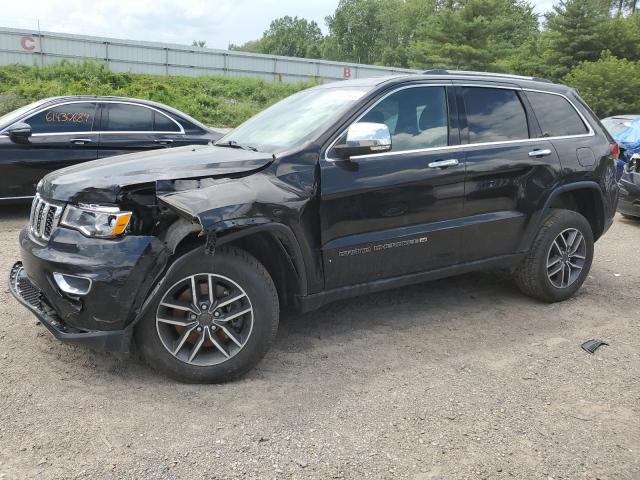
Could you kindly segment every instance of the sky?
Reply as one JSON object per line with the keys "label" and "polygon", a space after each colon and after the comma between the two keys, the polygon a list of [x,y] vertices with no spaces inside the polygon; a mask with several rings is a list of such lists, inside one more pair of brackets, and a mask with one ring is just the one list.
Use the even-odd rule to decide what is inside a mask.
{"label": "sky", "polygon": [[[324,18],[335,10],[339,0],[127,0],[28,0],[28,9],[19,1],[4,2],[0,14],[0,26],[13,28],[37,30],[39,20],[41,30],[137,40],[190,44],[194,40],[205,40],[208,47],[226,49],[230,43],[239,44],[260,37],[273,19],[287,15],[302,17],[316,21],[326,33]],[[531,0],[538,13],[543,13],[551,8],[554,0]]]}

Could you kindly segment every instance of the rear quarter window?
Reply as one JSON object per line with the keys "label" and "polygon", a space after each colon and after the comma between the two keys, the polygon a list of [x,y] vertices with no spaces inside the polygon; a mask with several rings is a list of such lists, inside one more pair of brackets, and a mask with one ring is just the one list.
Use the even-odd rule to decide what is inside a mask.
{"label": "rear quarter window", "polygon": [[165,115],[158,112],[154,110],[154,131],[158,132],[179,132],[180,130],[179,126],[173,121]]}
{"label": "rear quarter window", "polygon": [[533,109],[541,129],[543,137],[551,137],[566,136],[586,134],[589,130],[576,110],[567,99],[559,95],[537,92],[526,92],[526,95]]}

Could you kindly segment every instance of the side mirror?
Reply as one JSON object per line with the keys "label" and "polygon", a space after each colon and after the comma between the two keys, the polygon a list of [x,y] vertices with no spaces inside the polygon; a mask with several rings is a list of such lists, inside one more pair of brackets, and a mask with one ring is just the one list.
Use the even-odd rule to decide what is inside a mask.
{"label": "side mirror", "polygon": [[385,152],[391,150],[391,136],[388,127],[382,123],[361,122],[353,124],[348,128],[345,144],[337,145],[334,149],[337,155],[343,159],[347,159],[353,156]]}
{"label": "side mirror", "polygon": [[30,125],[26,123],[17,123],[10,126],[7,130],[9,137],[14,143],[25,144],[29,143],[29,138],[32,134],[32,130]]}

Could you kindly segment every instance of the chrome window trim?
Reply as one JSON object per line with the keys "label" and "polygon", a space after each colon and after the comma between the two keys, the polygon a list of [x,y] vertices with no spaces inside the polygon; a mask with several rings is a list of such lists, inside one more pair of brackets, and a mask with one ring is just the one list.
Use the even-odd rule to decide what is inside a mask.
{"label": "chrome window trim", "polygon": [[0,201],[13,200],[23,200],[32,199],[35,197],[32,195],[30,196],[14,196],[4,197],[0,197]]}
{"label": "chrome window trim", "polygon": [[387,97],[396,92],[408,88],[436,86],[459,86],[500,89],[534,92],[560,96],[569,102],[587,127],[588,133],[573,135],[550,137],[543,137],[502,141],[474,143],[420,149],[396,151],[369,154],[353,156],[352,158],[357,159],[375,158],[401,154],[406,154],[441,151],[441,150],[448,151],[473,147],[479,147],[499,145],[507,145],[521,143],[528,143],[537,142],[545,140],[557,140],[592,137],[595,136],[595,131],[591,125],[571,100],[565,94],[515,86],[494,85],[479,83],[470,83],[458,82],[453,79],[450,83],[440,84],[417,84],[407,85],[393,90],[387,93],[348,126],[340,132],[325,151],[324,158],[326,162],[333,162],[342,161],[339,159],[333,159],[328,156],[328,152],[333,148],[338,140],[346,132],[350,125],[357,122],[372,109]]}
{"label": "chrome window trim", "polygon": [[179,131],[102,131],[102,130],[83,132],[66,132],[36,133],[31,135],[35,137],[44,136],[73,135],[106,134],[162,134],[185,135],[184,127],[178,122],[157,108],[139,103],[126,101],[110,100],[74,100],[53,104],[39,109],[31,113],[8,126],[0,132],[0,135],[5,135],[7,130],[16,123],[24,122],[46,110],[64,105],[82,103],[89,103],[104,104],[118,104],[131,105],[149,109],[159,113],[169,119],[179,127]]}

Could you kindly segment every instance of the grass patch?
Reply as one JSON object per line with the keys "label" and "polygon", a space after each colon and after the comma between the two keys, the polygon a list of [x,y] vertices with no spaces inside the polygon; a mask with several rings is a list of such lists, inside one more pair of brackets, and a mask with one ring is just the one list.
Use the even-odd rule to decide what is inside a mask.
{"label": "grass patch", "polygon": [[0,116],[20,106],[47,97],[65,95],[108,95],[132,97],[157,101],[178,109],[208,125],[222,127],[235,127],[253,115],[281,99],[316,83],[311,82],[294,84],[271,82],[258,79],[216,76],[182,77],[110,72],[103,63],[89,62],[80,64],[64,61],[57,64],[42,67],[34,66],[10,65],[0,67]]}

